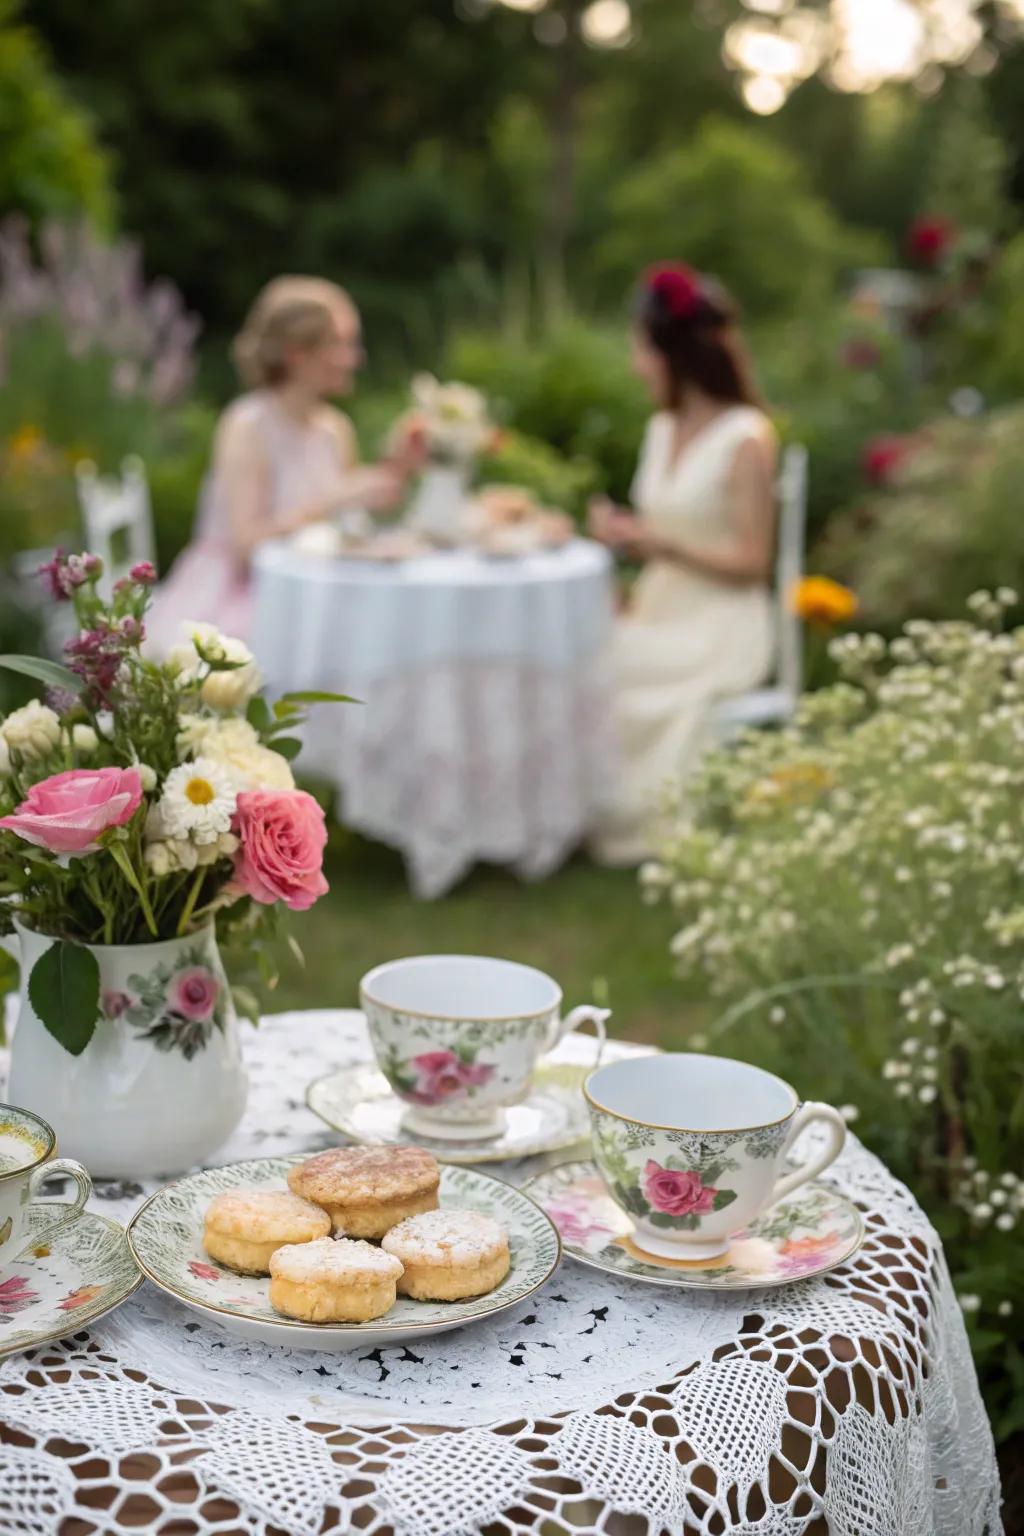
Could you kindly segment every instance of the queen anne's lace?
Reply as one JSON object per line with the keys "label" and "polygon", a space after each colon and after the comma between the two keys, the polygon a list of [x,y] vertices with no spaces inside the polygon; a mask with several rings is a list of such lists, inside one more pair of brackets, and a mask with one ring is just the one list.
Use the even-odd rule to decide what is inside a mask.
{"label": "queen anne's lace", "polygon": [[[109,1536],[142,1526],[160,1536],[189,1529],[201,1536],[317,1536],[329,1529],[385,1536],[522,1536],[559,1531],[605,1536],[796,1536],[828,1530],[832,1536],[999,1536],[995,1459],[962,1325],[936,1236],[908,1192],[854,1141],[833,1172],[865,1213],[869,1238],[856,1260],[827,1277],[768,1292],[702,1295],[640,1285],[567,1263],[541,1292],[496,1321],[399,1346],[332,1355],[250,1346],[189,1314],[148,1285],[94,1329],[0,1365],[0,1506],[0,1533],[54,1536],[72,1515],[76,1536]],[[358,1015],[322,1013],[277,1016],[249,1040],[254,1090],[245,1126],[219,1160],[326,1146],[335,1140],[303,1105],[305,1082],[368,1048]],[[99,1191],[102,1209],[126,1217],[144,1194],[140,1187],[108,1186]],[[593,1042],[571,1038],[562,1049],[570,1059],[587,1060]],[[520,1180],[536,1163],[495,1170]]]}

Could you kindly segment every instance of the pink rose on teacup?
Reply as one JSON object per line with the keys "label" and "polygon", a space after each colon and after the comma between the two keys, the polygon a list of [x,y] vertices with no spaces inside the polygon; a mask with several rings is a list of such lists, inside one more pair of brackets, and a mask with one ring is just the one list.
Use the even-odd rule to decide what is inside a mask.
{"label": "pink rose on teacup", "polygon": [[324,812],[315,799],[303,790],[263,791],[244,791],[237,796],[235,827],[241,843],[236,858],[234,884],[260,904],[272,904],[280,900],[293,910],[305,910],[330,889],[321,869],[327,836]]}
{"label": "pink rose on teacup", "polygon": [[451,1050],[440,1050],[420,1054],[410,1060],[409,1065],[415,1075],[415,1085],[410,1091],[410,1096],[423,1105],[433,1105],[466,1095],[470,1089],[487,1083],[494,1072],[494,1066],[481,1063],[465,1063]]}
{"label": "pink rose on teacup", "polygon": [[643,1192],[648,1202],[655,1210],[677,1217],[693,1214],[702,1215],[713,1211],[717,1189],[703,1184],[700,1175],[694,1171],[679,1171],[668,1169],[649,1159],[645,1165],[642,1178]]}
{"label": "pink rose on teacup", "polygon": [[26,798],[14,813],[0,819],[0,824],[26,841],[56,854],[83,855],[98,851],[100,833],[129,821],[142,801],[142,785],[137,768],[104,767],[99,769],[73,769],[49,777],[32,786]]}
{"label": "pink rose on teacup", "polygon": [[220,982],[210,971],[202,967],[194,967],[182,972],[174,978],[170,992],[171,1006],[176,1012],[193,1021],[207,1020],[214,1009],[220,990]]}

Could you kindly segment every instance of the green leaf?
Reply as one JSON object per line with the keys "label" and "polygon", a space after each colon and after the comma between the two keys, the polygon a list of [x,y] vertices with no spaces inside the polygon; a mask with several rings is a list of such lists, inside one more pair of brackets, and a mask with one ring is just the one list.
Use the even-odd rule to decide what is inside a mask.
{"label": "green leaf", "polygon": [[1,654],[0,659],[0,667],[25,675],[48,686],[71,690],[77,694],[82,686],[82,679],[69,669],[58,663],[42,658],[8,654]]}
{"label": "green leaf", "polygon": [[272,716],[266,701],[261,695],[257,694],[250,699],[246,712],[246,720],[261,734],[267,731],[272,725]]}
{"label": "green leaf", "polygon": [[280,703],[292,705],[330,702],[335,703],[361,703],[364,702],[351,696],[333,692],[320,690],[299,690],[287,692],[281,696]]}
{"label": "green leaf", "polygon": [[713,1209],[717,1212],[731,1204],[737,1197],[736,1192],[731,1190],[718,1190],[715,1196]]}
{"label": "green leaf", "polygon": [[251,989],[241,986],[235,986],[231,988],[231,993],[237,1013],[241,1017],[245,1017],[255,1024],[259,1022],[260,1012],[259,999]]}
{"label": "green leaf", "polygon": [[292,737],[284,737],[275,739],[268,743],[272,750],[290,761],[297,757],[302,749],[302,743],[300,739]]}
{"label": "green leaf", "polygon": [[34,965],[29,981],[29,999],[36,1014],[53,1037],[72,1055],[79,1056],[91,1040],[96,1027],[99,1009],[100,980],[98,964],[94,955],[82,946],[61,940],[53,943]]}
{"label": "green leaf", "polygon": [[281,722],[300,720],[302,711],[282,698],[275,701],[272,708],[273,715],[276,721]]}
{"label": "green leaf", "polygon": [[292,955],[299,967],[304,970],[306,965],[305,956],[303,949],[292,933],[285,933],[285,940]]}

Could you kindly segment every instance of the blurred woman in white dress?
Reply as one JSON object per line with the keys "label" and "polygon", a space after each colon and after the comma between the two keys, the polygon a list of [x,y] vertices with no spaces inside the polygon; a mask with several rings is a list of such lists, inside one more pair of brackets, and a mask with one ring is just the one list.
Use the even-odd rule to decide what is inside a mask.
{"label": "blurred woman in white dress", "polygon": [[147,626],[150,645],[159,653],[178,641],[181,620],[209,621],[225,632],[248,641],[259,640],[249,634],[250,566],[253,553],[263,541],[287,535],[350,508],[382,513],[397,507],[416,462],[399,448],[390,461],[360,466],[352,422],[328,400],[351,393],[363,356],[359,313],[346,293],[331,282],[306,276],[282,276],[270,282],[258,295],[233,346],[236,369],[248,389],[225,409],[217,426],[210,472],[205,483],[194,538],[157,592]]}
{"label": "blurred woman in white dress", "polygon": [[590,505],[590,532],[609,547],[643,561],[629,610],[617,623],[614,650],[617,719],[621,761],[616,790],[594,842],[594,854],[605,863],[633,864],[651,855],[657,844],[664,794],[692,771],[706,742],[709,711],[717,699],[758,686],[770,671],[773,653],[771,581],[775,535],[774,482],[776,447],[774,429],[761,407],[731,303],[717,281],[673,263],[650,269],[639,287],[632,341],[633,364],[657,407],[646,430],[628,510],[600,498]]}

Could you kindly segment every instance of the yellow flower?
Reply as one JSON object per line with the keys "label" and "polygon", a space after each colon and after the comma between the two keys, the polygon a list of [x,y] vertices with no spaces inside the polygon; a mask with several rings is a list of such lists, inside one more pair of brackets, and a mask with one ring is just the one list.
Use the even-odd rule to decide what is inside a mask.
{"label": "yellow flower", "polygon": [[790,593],[790,609],[804,622],[825,626],[833,626],[850,620],[857,611],[858,601],[855,593],[843,585],[827,577],[819,576],[806,576],[795,584]]}
{"label": "yellow flower", "polygon": [[44,438],[40,430],[32,424],[25,423],[9,438],[8,449],[11,458],[17,463],[23,462],[33,456],[43,444]]}
{"label": "yellow flower", "polygon": [[812,803],[831,787],[834,781],[832,773],[825,767],[812,761],[784,765],[750,785],[745,798],[747,806],[788,805]]}

